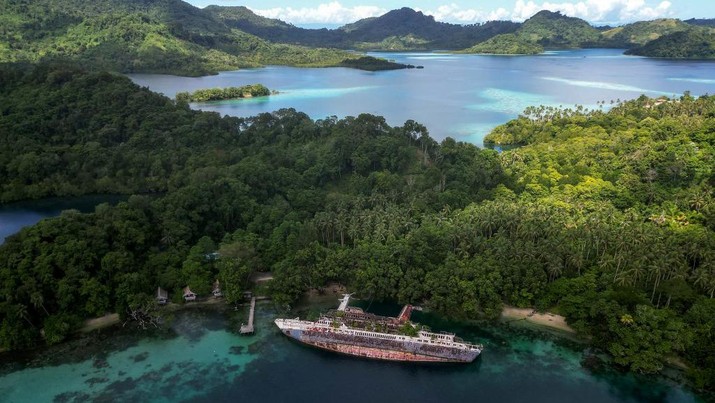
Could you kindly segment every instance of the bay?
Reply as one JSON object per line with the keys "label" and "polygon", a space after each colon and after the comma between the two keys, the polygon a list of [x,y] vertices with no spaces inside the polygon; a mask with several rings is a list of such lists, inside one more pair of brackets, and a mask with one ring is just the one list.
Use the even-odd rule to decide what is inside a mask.
{"label": "bay", "polygon": [[[415,319],[440,330],[452,330],[467,340],[485,344],[484,354],[470,365],[428,366],[359,360],[309,348],[283,337],[271,324],[276,313],[268,303],[259,308],[257,336],[241,337],[234,334],[235,322],[218,311],[180,311],[165,333],[129,335],[109,329],[99,345],[79,346],[78,351],[48,350],[50,361],[3,355],[0,376],[0,400],[11,402],[57,401],[306,401],[333,399],[350,402],[435,401],[573,402],[699,402],[698,396],[671,379],[620,373],[603,364],[582,345],[541,332],[485,323],[461,323],[418,312]],[[640,96],[678,95],[687,90],[697,95],[715,91],[715,70],[712,62],[670,61],[621,56],[621,51],[599,49],[556,52],[538,56],[503,57],[422,53],[378,54],[396,61],[426,66],[421,70],[366,72],[347,69],[302,69],[282,67],[225,72],[216,76],[193,78],[153,75],[131,75],[133,81],[172,97],[179,91],[260,83],[282,93],[264,98],[192,105],[197,108],[235,116],[246,116],[291,107],[318,119],[334,115],[340,117],[368,112],[383,116],[394,126],[412,118],[426,125],[437,140],[448,136],[480,145],[485,134],[495,126],[509,120],[531,105],[583,105],[596,108],[596,101],[634,98]],[[52,200],[4,206],[0,213],[0,240],[22,227],[71,207],[90,212],[99,201]],[[395,306],[372,305],[371,310],[394,315]],[[310,310],[326,308],[311,304]]]}
{"label": "bay", "polygon": [[27,226],[33,225],[45,218],[57,216],[64,210],[74,209],[84,213],[93,212],[95,207],[99,204],[107,202],[107,203],[114,204],[127,199],[127,196],[117,195],[86,195],[88,196],[61,198],[50,198],[38,200],[32,200],[0,205],[0,245],[2,245],[7,237],[18,232],[23,228]]}
{"label": "bay", "polygon": [[447,137],[482,145],[484,136],[496,126],[516,117],[528,106],[541,105],[570,107],[576,105],[598,108],[597,102],[606,101],[606,107],[611,105],[610,101],[633,99],[643,94],[650,97],[679,96],[688,90],[694,95],[715,93],[715,62],[665,60],[622,55],[621,49],[586,49],[582,50],[556,51],[534,56],[455,55],[432,53],[378,53],[372,55],[414,65],[423,65],[424,69],[371,72],[342,68],[296,68],[271,66],[266,68],[224,72],[217,75],[194,78],[163,75],[134,74],[128,76],[136,83],[173,98],[177,92],[206,88],[236,86],[259,83],[281,93],[269,97],[196,104],[191,104],[195,108],[233,116],[246,117],[283,108],[294,108],[316,119],[351,116],[367,113],[384,116],[390,125],[400,125],[410,118],[424,124],[438,141]]}
{"label": "bay", "polygon": [[[697,396],[668,379],[619,373],[604,365],[583,365],[593,357],[583,345],[533,330],[513,328],[500,324],[455,322],[427,313],[415,312],[414,319],[435,329],[453,331],[468,341],[484,343],[484,353],[472,364],[444,365],[422,365],[365,360],[334,354],[302,345],[282,335],[272,323],[277,314],[268,301],[257,306],[257,335],[242,338],[231,331],[245,315],[244,310],[238,312],[195,309],[180,310],[169,322],[168,331],[149,336],[122,331],[101,343],[89,343],[64,357],[49,353],[50,363],[27,360],[11,366],[0,375],[0,392],[6,402],[53,401],[195,401],[199,402],[232,401],[270,402],[339,400],[346,402],[448,402],[471,401],[527,402],[697,402]],[[359,305],[378,313],[396,315],[400,307],[390,304],[373,304],[363,300]],[[326,304],[312,304],[290,314],[301,315],[334,305],[335,298],[328,298]]]}

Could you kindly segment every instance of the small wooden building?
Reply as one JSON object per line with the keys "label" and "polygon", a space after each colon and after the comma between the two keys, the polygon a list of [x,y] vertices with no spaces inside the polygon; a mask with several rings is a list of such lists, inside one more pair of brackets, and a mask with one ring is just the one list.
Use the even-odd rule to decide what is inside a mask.
{"label": "small wooden building", "polygon": [[191,301],[195,301],[197,296],[196,294],[192,292],[188,286],[183,289],[183,296],[184,300],[188,302]]}
{"label": "small wooden building", "polygon": [[218,298],[223,296],[222,292],[221,291],[220,284],[218,279],[217,278],[213,284],[213,288],[212,293],[214,297]]}
{"label": "small wooden building", "polygon": [[160,287],[158,287],[157,292],[156,299],[157,303],[161,305],[165,305],[168,301],[168,292]]}

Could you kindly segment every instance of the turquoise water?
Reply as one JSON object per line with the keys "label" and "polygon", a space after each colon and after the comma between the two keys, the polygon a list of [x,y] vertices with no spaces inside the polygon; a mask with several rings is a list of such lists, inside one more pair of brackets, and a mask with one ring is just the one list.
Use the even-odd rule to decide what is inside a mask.
{"label": "turquoise water", "polygon": [[492,128],[517,116],[529,105],[566,106],[580,105],[595,108],[598,101],[635,99],[642,94],[650,96],[679,95],[686,91],[696,95],[715,93],[715,62],[701,61],[674,61],[625,56],[618,49],[590,49],[553,52],[536,56],[451,55],[427,53],[380,53],[375,55],[404,63],[423,65],[425,69],[377,72],[367,72],[344,68],[310,69],[279,67],[225,72],[215,76],[192,78],[158,75],[129,75],[135,82],[172,97],[179,91],[191,91],[202,88],[236,86],[255,83],[261,83],[281,94],[261,98],[192,105],[197,108],[229,115],[245,117],[282,108],[295,108],[318,120],[332,115],[340,117],[369,113],[384,116],[390,124],[400,125],[410,118],[424,124],[438,141],[448,136],[481,145],[484,137]]}
{"label": "turquoise water", "polygon": [[[307,347],[283,336],[272,324],[275,313],[270,303],[260,303],[257,312],[257,334],[249,337],[238,336],[227,330],[241,321],[227,321],[232,311],[225,312],[190,310],[177,313],[168,333],[149,337],[135,336],[133,342],[111,343],[113,336],[106,340],[107,349],[88,353],[83,357],[62,363],[62,355],[52,354],[55,362],[38,367],[22,363],[0,377],[0,397],[8,402],[67,401],[194,401],[303,402],[336,399],[342,402],[456,402],[460,401],[539,402],[694,402],[699,400],[691,392],[664,378],[635,376],[616,372],[596,359],[596,364],[583,364],[594,359],[582,345],[543,333],[496,324],[468,324],[448,321],[427,313],[415,313],[414,319],[439,330],[455,331],[466,340],[485,344],[485,351],[474,363],[463,365],[422,365],[373,361],[353,358]],[[371,304],[371,311],[391,315],[397,314],[399,306]],[[292,314],[306,314],[306,309]],[[324,309],[324,305],[309,308]]]}
{"label": "turquoise water", "polygon": [[[0,377],[0,400],[10,402],[93,401],[144,401],[167,402],[192,400],[204,395],[208,391],[227,386],[243,373],[249,364],[259,356],[254,350],[270,333],[248,338],[240,337],[230,332],[222,314],[213,312],[191,311],[179,313],[172,321],[167,334],[142,339],[138,337],[127,346],[114,347],[110,338],[107,350],[93,351],[80,361],[26,368],[9,372]],[[68,360],[72,359],[72,354],[66,354]]]}

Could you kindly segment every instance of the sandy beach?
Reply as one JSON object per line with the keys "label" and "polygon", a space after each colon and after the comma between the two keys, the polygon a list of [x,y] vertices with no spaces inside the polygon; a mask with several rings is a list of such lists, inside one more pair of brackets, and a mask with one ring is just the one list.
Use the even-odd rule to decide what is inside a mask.
{"label": "sandy beach", "polygon": [[526,308],[520,308],[505,306],[502,312],[502,318],[507,322],[519,320],[523,320],[536,325],[547,327],[570,333],[576,333],[576,331],[567,324],[565,318],[562,316],[550,313],[537,313],[534,309]]}
{"label": "sandy beach", "polygon": [[112,313],[104,316],[92,319],[86,320],[83,326],[79,331],[83,333],[87,333],[96,330],[108,327],[113,326],[120,323],[120,319],[118,313]]}

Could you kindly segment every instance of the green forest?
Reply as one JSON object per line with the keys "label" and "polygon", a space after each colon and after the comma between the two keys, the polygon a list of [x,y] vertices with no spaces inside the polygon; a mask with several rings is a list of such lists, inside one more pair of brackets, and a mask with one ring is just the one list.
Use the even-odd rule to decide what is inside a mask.
{"label": "green forest", "polygon": [[508,21],[491,21],[480,24],[460,25],[436,21],[434,17],[406,7],[389,11],[378,18],[367,18],[348,24],[337,29],[307,29],[298,27],[279,20],[262,17],[245,7],[208,6],[206,12],[230,27],[255,35],[268,41],[314,47],[327,47],[351,50],[353,49],[390,51],[444,49],[460,49],[465,48],[499,34],[514,32],[520,24]]}
{"label": "green forest", "polygon": [[[682,20],[665,18],[646,21],[639,21],[615,27],[594,27],[584,20],[545,10],[540,11],[522,23],[506,21],[490,21],[482,24],[460,25],[435,21],[433,17],[408,8],[393,10],[379,17],[363,19],[336,29],[310,29],[300,28],[279,20],[262,17],[245,7],[209,6],[204,11],[228,26],[257,36],[268,41],[313,47],[317,46],[344,49],[391,51],[430,50],[445,50],[463,53],[510,54],[537,54],[549,49],[600,48],[617,48],[628,49],[635,54],[652,57],[712,59],[713,37],[705,35],[712,30],[712,20]],[[684,50],[678,47],[679,42],[685,43]],[[666,36],[668,40],[656,41]],[[640,48],[648,43],[648,48]]]}
{"label": "green forest", "polygon": [[631,49],[626,52],[628,54],[652,57],[679,59],[715,59],[715,31],[711,28],[694,28],[686,31],[676,32],[660,37],[641,46]]}
{"label": "green forest", "polygon": [[180,0],[98,0],[90,2],[78,0],[0,0],[0,62],[72,62],[87,68],[123,72],[165,73],[192,76],[212,74],[222,71],[273,64],[308,67],[334,66],[356,55],[341,50],[306,47],[270,42],[234,28],[230,28],[207,12]]}
{"label": "green forest", "polygon": [[688,31],[695,26],[676,19],[657,19],[650,21],[641,21],[610,29],[602,32],[601,39],[603,46],[629,49],[635,47],[641,46],[662,36],[668,35],[677,32]]}
{"label": "green forest", "polygon": [[523,38],[514,34],[502,34],[489,39],[464,50],[455,53],[496,54],[516,55],[518,54],[525,55],[532,55],[539,54],[544,52],[544,47],[535,42]]}
{"label": "green forest", "polygon": [[415,66],[406,64],[398,63],[379,58],[368,56],[351,59],[346,59],[338,65],[342,67],[354,68],[368,71],[377,71],[394,70],[415,68]]}
{"label": "green forest", "polygon": [[591,47],[624,47],[639,55],[674,58],[712,58],[714,45],[712,30],[705,21],[688,23],[671,19],[638,22],[610,29],[594,27],[584,20],[544,10],[523,22],[491,21],[480,24],[460,25],[436,21],[434,17],[408,8],[393,10],[379,17],[359,20],[338,29],[305,29],[277,20],[261,17],[244,7],[195,7],[181,0],[98,0],[90,2],[78,0],[0,0],[0,63],[31,63],[48,62],[73,63],[85,68],[126,73],[157,73],[197,76],[212,74],[223,71],[272,65],[307,67],[350,67],[370,70],[400,68],[377,60],[354,61],[364,56],[351,50],[461,50],[467,53],[534,54],[546,49],[565,49]]}
{"label": "green forest", "polygon": [[670,358],[682,359],[696,388],[715,389],[715,205],[713,198],[715,155],[715,97],[642,98],[594,110],[532,107],[488,136],[493,145],[521,145],[502,153],[447,138],[438,144],[417,121],[391,128],[382,117],[370,115],[314,120],[292,109],[246,118],[226,117],[199,111],[134,85],[125,77],[58,66],[29,69],[5,68],[0,75],[0,178],[2,201],[95,193],[134,194],[117,206],[101,205],[88,215],[73,210],[20,231],[0,247],[0,339],[4,348],[20,349],[63,341],[83,319],[143,305],[161,285],[176,299],[186,284],[201,296],[210,292],[212,280],[219,278],[230,303],[239,299],[251,272],[272,270],[275,277],[269,290],[276,305],[287,308],[307,290],[335,280],[376,299],[421,304],[445,316],[467,319],[498,318],[503,304],[557,312],[617,365],[636,372],[658,372]]}
{"label": "green forest", "polygon": [[216,88],[195,90],[194,92],[180,92],[176,94],[175,99],[179,102],[205,102],[254,97],[267,96],[271,94],[271,91],[266,87],[261,84],[254,84],[238,87]]}

